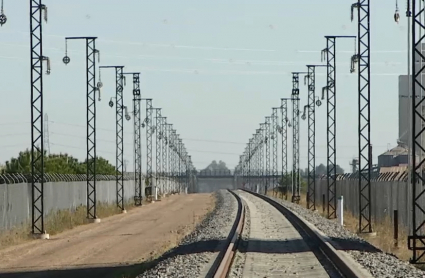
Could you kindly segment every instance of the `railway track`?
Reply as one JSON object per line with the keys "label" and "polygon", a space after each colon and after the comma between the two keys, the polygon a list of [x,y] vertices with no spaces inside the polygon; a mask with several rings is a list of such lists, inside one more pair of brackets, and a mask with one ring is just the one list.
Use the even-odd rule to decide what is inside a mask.
{"label": "railway track", "polygon": [[[286,208],[269,198],[249,191],[237,190],[232,193],[238,201],[238,211],[237,216],[223,248],[218,255],[207,277],[221,278],[230,277],[312,277],[316,278],[327,277],[372,277],[365,276],[365,272],[332,247],[329,242],[305,221]],[[243,230],[245,221],[245,211],[242,199],[250,212],[250,224],[249,239],[241,244],[241,234]],[[241,262],[235,262],[235,256],[239,250],[244,258]],[[243,264],[236,267],[243,272],[234,271],[237,264]]]}

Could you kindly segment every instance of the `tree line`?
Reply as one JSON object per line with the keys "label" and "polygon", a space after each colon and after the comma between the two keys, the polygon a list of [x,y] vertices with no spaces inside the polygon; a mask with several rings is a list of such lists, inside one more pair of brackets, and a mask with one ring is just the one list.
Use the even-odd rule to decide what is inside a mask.
{"label": "tree line", "polygon": [[[45,153],[43,157],[44,161],[44,169],[45,173],[68,174],[87,174],[87,160],[81,161],[74,157],[65,153],[66,154],[49,154]],[[1,173],[14,173],[31,174],[31,151],[27,149],[25,151],[21,151],[18,156],[12,158],[6,162],[4,167],[1,171]],[[110,175],[115,175],[116,171],[114,166],[110,164],[107,160],[101,157],[96,157],[96,170],[97,174]]]}

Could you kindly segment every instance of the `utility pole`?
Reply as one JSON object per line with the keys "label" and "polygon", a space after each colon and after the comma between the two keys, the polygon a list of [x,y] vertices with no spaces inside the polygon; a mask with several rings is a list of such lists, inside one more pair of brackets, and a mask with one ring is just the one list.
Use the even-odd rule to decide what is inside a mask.
{"label": "utility pole", "polygon": [[[49,234],[45,231],[44,220],[44,181],[45,183],[44,166],[43,125],[43,61],[47,61],[47,67],[46,74],[50,74],[50,62],[49,58],[43,55],[42,22],[42,11],[44,11],[44,18],[47,23],[47,7],[43,5],[41,0],[30,0],[30,44],[31,52],[30,56],[31,70],[31,178],[32,200],[32,234],[42,239],[49,239]],[[6,22],[6,18],[2,12],[4,17],[0,18],[1,22]]]}
{"label": "utility pole", "polygon": [[[123,105],[123,93],[124,79],[123,70],[124,66],[100,66],[99,69],[106,68],[114,68],[116,75],[116,116],[116,178],[117,206],[123,213],[127,212],[124,206],[124,163],[123,159],[124,147],[124,142],[123,140],[124,136],[123,132],[124,116],[124,110],[125,114],[126,120],[130,120],[128,113],[127,107]],[[112,108],[114,104],[112,100],[115,97],[112,97],[108,105]]]}
{"label": "utility pole", "polygon": [[322,61],[326,53],[327,69],[327,86],[325,87],[327,92],[327,215],[329,219],[336,218],[336,205],[337,201],[336,196],[336,179],[337,175],[336,172],[336,42],[337,38],[344,38],[355,39],[357,36],[325,36],[327,43],[326,48],[322,50]]}
{"label": "utility pole", "polygon": [[141,127],[142,123],[141,118],[141,105],[140,76],[140,72],[135,72],[129,73],[123,73],[123,75],[132,75],[133,79],[133,110],[134,138],[133,142],[134,146],[134,161],[135,169],[134,173],[135,177],[135,193],[134,198],[135,206],[142,206],[142,162],[141,139]]}
{"label": "utility pole", "polygon": [[316,190],[316,176],[315,171],[316,167],[315,160],[315,120],[315,105],[320,106],[321,102],[318,98],[316,101],[315,88],[316,84],[315,77],[315,69],[318,67],[326,67],[326,65],[307,65],[308,73],[305,77],[308,81],[308,104],[304,108],[304,112],[302,117],[303,121],[306,117],[305,113],[305,109],[308,108],[308,176],[307,205],[307,209],[316,210],[316,204],[315,202],[316,198],[315,194]]}
{"label": "utility pole", "polygon": [[[421,94],[425,89],[425,87],[421,81],[423,74],[425,74],[425,69],[421,62],[418,66],[415,60],[424,61],[425,57],[420,46],[425,42],[424,31],[425,33],[424,20],[425,13],[421,5],[422,1],[416,0],[412,0],[412,7],[411,46],[411,63],[413,79],[412,90],[412,108],[411,120],[412,160],[411,187],[412,185],[412,220],[411,235],[408,236],[408,247],[412,252],[411,263],[421,263],[425,254],[425,250],[423,247],[425,239],[424,227],[425,223],[425,207],[423,203],[423,196],[425,193],[425,176],[424,167],[425,159],[423,155],[425,147],[421,137],[425,135],[423,109],[425,97]],[[420,100],[415,99],[420,96]],[[417,120],[419,123],[419,129],[417,124]]]}
{"label": "utility pole", "polygon": [[299,151],[299,125],[300,110],[299,107],[299,74],[307,74],[307,72],[292,72],[292,82],[293,86],[291,95],[293,107],[293,167],[293,172],[292,176],[294,188],[291,201],[298,204],[300,200],[300,192],[299,159],[300,154]]}
{"label": "utility pole", "polygon": [[96,90],[99,94],[99,102],[100,100],[100,89],[103,84],[99,81],[96,85],[96,53],[99,60],[99,51],[96,49],[95,44],[97,37],[65,37],[65,55],[63,59],[64,64],[67,65],[71,61],[67,54],[67,50],[68,40],[85,40],[86,44],[86,129],[86,152],[87,167],[86,171],[87,179],[87,219],[94,223],[99,223],[100,219],[97,217],[96,184]]}
{"label": "utility pole", "polygon": [[354,64],[358,62],[358,113],[358,138],[359,144],[358,148],[359,156],[359,216],[359,233],[372,233],[372,216],[371,193],[371,174],[372,164],[370,134],[371,129],[370,112],[370,22],[370,7],[369,0],[359,0],[351,6],[351,19],[353,22],[353,12],[356,7],[358,11],[358,31],[357,52],[352,59],[352,70],[354,73]]}

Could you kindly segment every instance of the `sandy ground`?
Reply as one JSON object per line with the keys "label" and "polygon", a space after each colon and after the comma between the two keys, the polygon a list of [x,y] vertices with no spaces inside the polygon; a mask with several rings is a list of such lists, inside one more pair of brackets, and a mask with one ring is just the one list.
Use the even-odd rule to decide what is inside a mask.
{"label": "sandy ground", "polygon": [[139,272],[145,265],[143,261],[163,252],[174,244],[176,240],[193,228],[212,206],[214,200],[212,194],[191,194],[189,195],[177,195],[166,198],[159,202],[134,209],[125,214],[117,215],[103,219],[101,223],[84,225],[52,237],[48,240],[37,240],[5,249],[0,251],[0,277],[23,277],[27,278],[44,277],[130,277],[134,275],[125,276],[121,273]]}

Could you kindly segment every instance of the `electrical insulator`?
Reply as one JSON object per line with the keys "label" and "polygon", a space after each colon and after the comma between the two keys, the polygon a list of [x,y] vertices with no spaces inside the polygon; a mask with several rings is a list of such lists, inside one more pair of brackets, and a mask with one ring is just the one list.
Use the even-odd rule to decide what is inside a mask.
{"label": "electrical insulator", "polygon": [[326,54],[328,50],[327,48],[326,48],[322,50],[321,53],[321,61],[323,62],[326,58]]}
{"label": "electrical insulator", "polygon": [[394,15],[394,19],[397,24],[399,23],[400,17],[398,10],[396,10]]}
{"label": "electrical insulator", "polygon": [[398,4],[397,0],[396,1],[396,7],[394,15],[394,19],[397,24],[399,23],[400,17],[399,13]]}
{"label": "electrical insulator", "polygon": [[3,4],[3,0],[1,2],[0,22],[0,26],[4,25],[7,21],[7,18],[5,14],[4,15]]}

